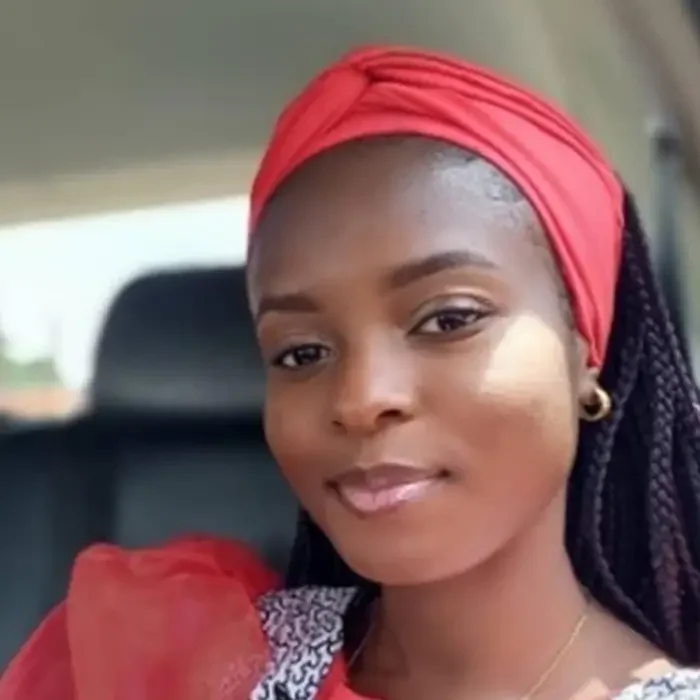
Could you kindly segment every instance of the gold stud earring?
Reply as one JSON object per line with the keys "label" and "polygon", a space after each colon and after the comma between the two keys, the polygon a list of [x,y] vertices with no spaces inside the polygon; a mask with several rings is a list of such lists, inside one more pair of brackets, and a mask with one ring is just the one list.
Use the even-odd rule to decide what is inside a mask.
{"label": "gold stud earring", "polygon": [[610,396],[601,386],[596,386],[594,393],[596,398],[590,403],[581,405],[581,418],[588,422],[597,422],[607,417],[611,411],[612,405],[612,401]]}

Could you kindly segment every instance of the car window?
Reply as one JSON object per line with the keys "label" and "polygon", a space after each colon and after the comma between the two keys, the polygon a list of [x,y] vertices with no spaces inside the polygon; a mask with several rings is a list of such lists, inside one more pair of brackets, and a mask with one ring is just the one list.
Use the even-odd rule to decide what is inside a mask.
{"label": "car window", "polygon": [[247,197],[226,199],[53,221],[35,222],[0,229],[0,415],[37,419],[64,416],[80,410],[92,373],[95,345],[109,308],[119,291],[133,279],[154,270],[241,262],[244,258],[247,214]]}

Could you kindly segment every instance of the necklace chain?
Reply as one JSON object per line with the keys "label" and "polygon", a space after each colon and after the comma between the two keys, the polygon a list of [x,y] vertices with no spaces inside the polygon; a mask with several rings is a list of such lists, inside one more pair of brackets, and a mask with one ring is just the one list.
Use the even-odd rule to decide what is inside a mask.
{"label": "necklace chain", "polygon": [[[559,649],[552,660],[549,665],[533,684],[527,692],[520,697],[520,700],[532,700],[540,692],[547,682],[558,668],[577,640],[590,615],[590,600],[588,600],[584,610],[577,620],[568,638]],[[374,628],[374,622],[377,618],[373,616],[372,620],[366,632],[361,641],[352,654],[348,661],[348,670],[353,669],[366,648]]]}
{"label": "necklace chain", "polygon": [[587,602],[584,610],[576,622],[572,631],[562,647],[558,650],[550,664],[526,693],[522,695],[520,700],[532,700],[541,690],[560,665],[577,640],[590,614],[590,602]]}

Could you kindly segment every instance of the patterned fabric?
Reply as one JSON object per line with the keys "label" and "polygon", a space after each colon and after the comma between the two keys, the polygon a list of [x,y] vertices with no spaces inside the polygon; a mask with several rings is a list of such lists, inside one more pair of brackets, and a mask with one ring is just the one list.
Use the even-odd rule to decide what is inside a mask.
{"label": "patterned fabric", "polygon": [[690,669],[681,669],[649,680],[631,685],[616,696],[615,700],[700,700],[700,670]]}
{"label": "patterned fabric", "polygon": [[272,666],[251,696],[252,700],[312,700],[320,688],[337,654],[343,649],[343,617],[356,592],[354,588],[331,588],[305,587],[272,593],[262,597],[258,603],[263,629],[268,637],[272,658]]}
{"label": "patterned fabric", "polygon": [[[332,588],[308,587],[271,593],[261,598],[258,604],[264,630],[268,637],[272,655],[271,667],[252,695],[250,700],[313,700],[323,683],[337,654],[343,649],[343,618],[356,593],[352,588]],[[684,669],[628,686],[613,700],[700,700],[700,670]]]}

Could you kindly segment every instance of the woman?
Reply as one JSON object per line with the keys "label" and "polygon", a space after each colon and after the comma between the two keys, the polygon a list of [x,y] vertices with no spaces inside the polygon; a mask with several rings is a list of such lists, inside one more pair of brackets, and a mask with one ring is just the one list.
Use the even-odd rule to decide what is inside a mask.
{"label": "woman", "polygon": [[250,303],[268,373],[265,426],[271,448],[304,508],[287,580],[283,586],[247,551],[233,544],[199,539],[137,554],[96,546],[79,557],[67,602],[52,615],[20,654],[0,683],[0,700],[202,699],[487,698],[651,700],[700,697],[700,612],[700,429],[696,391],[656,285],[634,205],[599,152],[571,121],[542,99],[484,70],[441,56],[392,47],[355,51],[317,77],[281,116],[253,188],[249,264]]}

